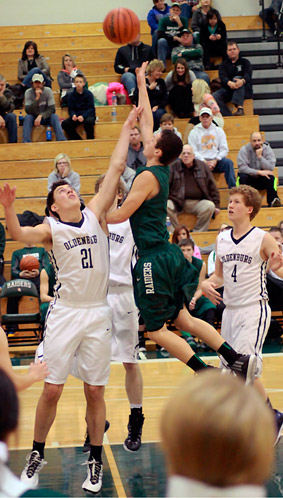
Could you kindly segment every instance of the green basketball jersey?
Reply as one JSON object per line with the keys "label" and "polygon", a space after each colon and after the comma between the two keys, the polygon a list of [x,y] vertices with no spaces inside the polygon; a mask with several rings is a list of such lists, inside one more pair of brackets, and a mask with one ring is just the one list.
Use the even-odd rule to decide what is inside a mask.
{"label": "green basketball jersey", "polygon": [[159,193],[153,198],[149,200],[145,200],[138,209],[134,212],[130,218],[130,222],[135,242],[140,254],[149,249],[151,249],[156,246],[168,243],[169,236],[166,225],[167,207],[167,202],[169,191],[169,166],[158,165],[149,167],[144,166],[137,169],[136,177],[144,171],[150,171],[158,180],[160,187]]}

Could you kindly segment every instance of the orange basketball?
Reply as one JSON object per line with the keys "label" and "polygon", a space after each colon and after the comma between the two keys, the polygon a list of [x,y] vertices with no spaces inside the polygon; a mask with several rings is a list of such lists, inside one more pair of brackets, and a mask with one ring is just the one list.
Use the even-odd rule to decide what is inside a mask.
{"label": "orange basketball", "polygon": [[103,24],[103,30],[107,38],[111,41],[117,44],[124,44],[129,43],[135,40],[140,32],[140,22],[136,14],[131,10],[127,8],[115,8],[108,13],[105,18]]}
{"label": "orange basketball", "polygon": [[37,269],[39,269],[39,263],[38,259],[34,256],[30,255],[29,255],[22,257],[22,258],[20,262],[20,267],[21,271],[27,270],[31,271]]}

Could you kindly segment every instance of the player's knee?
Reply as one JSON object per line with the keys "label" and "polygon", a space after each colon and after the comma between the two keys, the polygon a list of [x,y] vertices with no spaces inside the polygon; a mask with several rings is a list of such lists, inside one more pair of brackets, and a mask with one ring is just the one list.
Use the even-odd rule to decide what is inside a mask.
{"label": "player's knee", "polygon": [[131,372],[136,370],[138,366],[137,363],[123,363],[124,367],[127,372]]}
{"label": "player's knee", "polygon": [[99,401],[104,398],[104,386],[96,386],[88,385],[86,386],[85,387],[85,392],[87,400],[93,402]]}
{"label": "player's knee", "polygon": [[63,387],[64,386],[60,385],[45,383],[43,394],[45,398],[48,403],[57,403],[61,395]]}

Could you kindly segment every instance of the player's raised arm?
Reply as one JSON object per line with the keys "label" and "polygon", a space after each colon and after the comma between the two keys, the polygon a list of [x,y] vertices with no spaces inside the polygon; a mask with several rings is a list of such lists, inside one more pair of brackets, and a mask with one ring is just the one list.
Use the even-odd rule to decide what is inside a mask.
{"label": "player's raised arm", "polygon": [[139,106],[143,108],[143,112],[140,118],[140,127],[144,145],[152,139],[153,135],[153,117],[146,86],[145,75],[146,70],[148,63],[144,62],[141,67],[136,69],[137,84],[139,91]]}
{"label": "player's raised arm", "polygon": [[110,164],[101,188],[98,194],[92,199],[88,205],[89,208],[94,211],[97,217],[100,218],[105,215],[112,205],[117,193],[118,184],[120,177],[124,171],[128,152],[129,141],[131,129],[135,126],[138,116],[142,114],[142,109],[134,106],[124,124],[121,130],[119,138],[110,160]]}
{"label": "player's raised arm", "polygon": [[33,244],[49,244],[51,241],[51,233],[49,225],[45,224],[39,225],[35,227],[21,227],[18,220],[14,207],[14,203],[16,195],[16,187],[11,188],[6,182],[3,188],[0,188],[0,201],[4,208],[5,214],[6,224],[12,239],[17,240],[24,243]]}

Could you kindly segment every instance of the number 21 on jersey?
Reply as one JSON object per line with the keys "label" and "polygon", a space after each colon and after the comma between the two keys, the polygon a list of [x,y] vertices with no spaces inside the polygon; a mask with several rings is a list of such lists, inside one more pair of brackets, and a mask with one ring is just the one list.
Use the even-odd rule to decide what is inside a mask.
{"label": "number 21 on jersey", "polygon": [[93,268],[92,258],[91,249],[89,248],[87,249],[83,248],[85,249],[81,249],[82,261],[82,268],[84,269]]}

